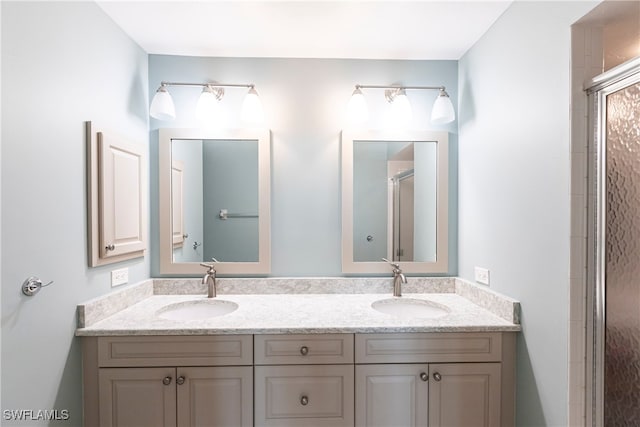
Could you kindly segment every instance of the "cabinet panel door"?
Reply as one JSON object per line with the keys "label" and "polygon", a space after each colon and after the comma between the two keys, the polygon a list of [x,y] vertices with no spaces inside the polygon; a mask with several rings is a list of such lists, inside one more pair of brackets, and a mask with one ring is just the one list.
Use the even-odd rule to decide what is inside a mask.
{"label": "cabinet panel door", "polygon": [[[178,368],[177,403],[178,426],[183,427],[197,426],[218,427],[249,427],[253,425],[253,367],[190,367],[188,368]],[[183,377],[185,382],[180,385]]]}
{"label": "cabinet panel door", "polygon": [[354,365],[298,365],[294,366],[255,366],[255,425],[281,427],[289,426],[304,427],[340,427],[353,426],[354,414]]}
{"label": "cabinet panel door", "polygon": [[426,427],[428,420],[428,401],[429,385],[428,380],[429,368],[428,364],[421,364],[399,365],[389,364],[387,365],[356,365],[355,378],[356,414],[356,426],[367,427]]}
{"label": "cabinet panel door", "polygon": [[100,132],[98,136],[100,155],[99,178],[100,196],[99,200],[100,222],[100,257],[107,257],[140,251],[146,249],[146,218],[148,214],[146,210],[145,192],[146,184],[146,161],[142,147],[113,135]]}
{"label": "cabinet panel door", "polygon": [[431,372],[429,394],[429,427],[500,427],[500,410],[501,394],[500,363],[470,363],[468,364],[434,364],[429,366]]}
{"label": "cabinet panel door", "polygon": [[175,368],[101,368],[99,372],[100,427],[176,427],[176,399]]}

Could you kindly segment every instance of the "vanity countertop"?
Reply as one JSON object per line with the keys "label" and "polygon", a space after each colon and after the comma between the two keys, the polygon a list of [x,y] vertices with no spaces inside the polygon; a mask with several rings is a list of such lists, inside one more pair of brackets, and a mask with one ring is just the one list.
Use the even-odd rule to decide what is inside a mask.
{"label": "vanity countertop", "polygon": [[217,299],[238,303],[238,309],[222,316],[199,320],[170,320],[159,317],[157,311],[168,305],[188,301],[207,300],[203,286],[195,279],[151,279],[124,289],[78,305],[78,336],[151,335],[277,334],[294,333],[357,333],[519,331],[519,302],[457,278],[412,278],[404,287],[403,298],[424,300],[450,309],[445,316],[434,318],[402,317],[381,313],[371,307],[372,302],[391,298],[391,281],[387,279],[305,279],[220,279]]}

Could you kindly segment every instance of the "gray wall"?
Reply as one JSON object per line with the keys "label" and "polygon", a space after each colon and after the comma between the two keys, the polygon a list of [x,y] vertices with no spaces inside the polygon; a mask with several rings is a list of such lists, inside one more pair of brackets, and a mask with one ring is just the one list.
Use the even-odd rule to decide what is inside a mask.
{"label": "gray wall", "polygon": [[239,218],[230,217],[225,220],[219,218],[220,209],[226,209],[229,214],[237,214],[258,215],[258,140],[237,141],[206,140],[203,146],[203,177],[205,262],[214,258],[222,262],[257,262],[259,257],[258,244],[258,218]]}
{"label": "gray wall", "polygon": [[567,377],[569,260],[570,150],[570,25],[594,6],[594,2],[515,2],[460,61],[459,88],[460,93],[459,208],[459,275],[472,281],[474,266],[488,267],[491,272],[491,288],[521,301],[523,331],[518,340],[517,405],[517,426],[567,426]]}
{"label": "gray wall", "polygon": [[[6,2],[2,1],[2,163],[1,167],[2,199],[2,378],[2,409],[68,409],[71,417],[64,425],[81,426],[81,361],[78,340],[73,338],[76,325],[75,309],[78,303],[110,291],[110,269],[128,266],[130,283],[148,278],[149,259],[138,259],[107,267],[91,268],[87,267],[84,121],[91,120],[140,142],[148,141],[148,70],[147,55],[135,44],[93,3]],[[55,283],[32,298],[21,295],[21,283],[31,274]],[[19,425],[35,425],[33,420]],[[13,425],[3,419],[2,425]]]}
{"label": "gray wall", "polygon": [[[213,58],[149,55],[149,85],[152,96],[161,81],[194,82],[215,81],[233,83],[255,83],[261,98],[272,134],[272,276],[341,276],[340,136],[344,124],[347,103],[356,84],[380,84],[445,85],[455,105],[457,101],[457,61],[407,61],[291,59]],[[450,274],[457,274],[457,232],[456,228],[457,206],[457,123],[433,127],[428,120],[436,93],[421,91],[409,93],[413,108],[413,120],[409,127],[417,129],[443,129],[450,132],[451,187],[450,208],[452,223],[450,231]],[[172,123],[151,119],[151,149],[152,231],[157,228],[157,166],[156,129],[163,127],[198,127],[194,112],[200,90],[191,88],[170,88],[178,115]],[[389,109],[381,90],[366,91],[370,113],[369,128],[387,128],[385,113]],[[227,112],[229,128],[243,127],[239,119],[241,103],[245,93],[244,89],[227,89],[223,103]],[[159,276],[157,245],[155,239],[151,273]]]}

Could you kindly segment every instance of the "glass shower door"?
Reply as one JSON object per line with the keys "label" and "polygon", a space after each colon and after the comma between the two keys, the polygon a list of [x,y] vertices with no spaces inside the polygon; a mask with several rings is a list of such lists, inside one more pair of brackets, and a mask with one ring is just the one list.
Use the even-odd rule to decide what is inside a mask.
{"label": "glass shower door", "polygon": [[605,122],[602,130],[605,141],[604,153],[605,163],[605,188],[603,192],[604,228],[604,348],[604,373],[603,410],[604,426],[640,426],[640,84],[638,76],[632,76],[610,88],[602,96],[601,107],[606,109],[601,116]]}

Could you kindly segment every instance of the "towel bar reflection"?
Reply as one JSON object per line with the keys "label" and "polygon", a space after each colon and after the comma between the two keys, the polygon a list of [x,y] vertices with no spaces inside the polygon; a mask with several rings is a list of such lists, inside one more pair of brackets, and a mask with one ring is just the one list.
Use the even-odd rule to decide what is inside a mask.
{"label": "towel bar reflection", "polygon": [[256,218],[260,217],[256,214],[242,213],[229,213],[227,209],[221,209],[219,213],[219,217],[221,220],[225,220],[229,218]]}

